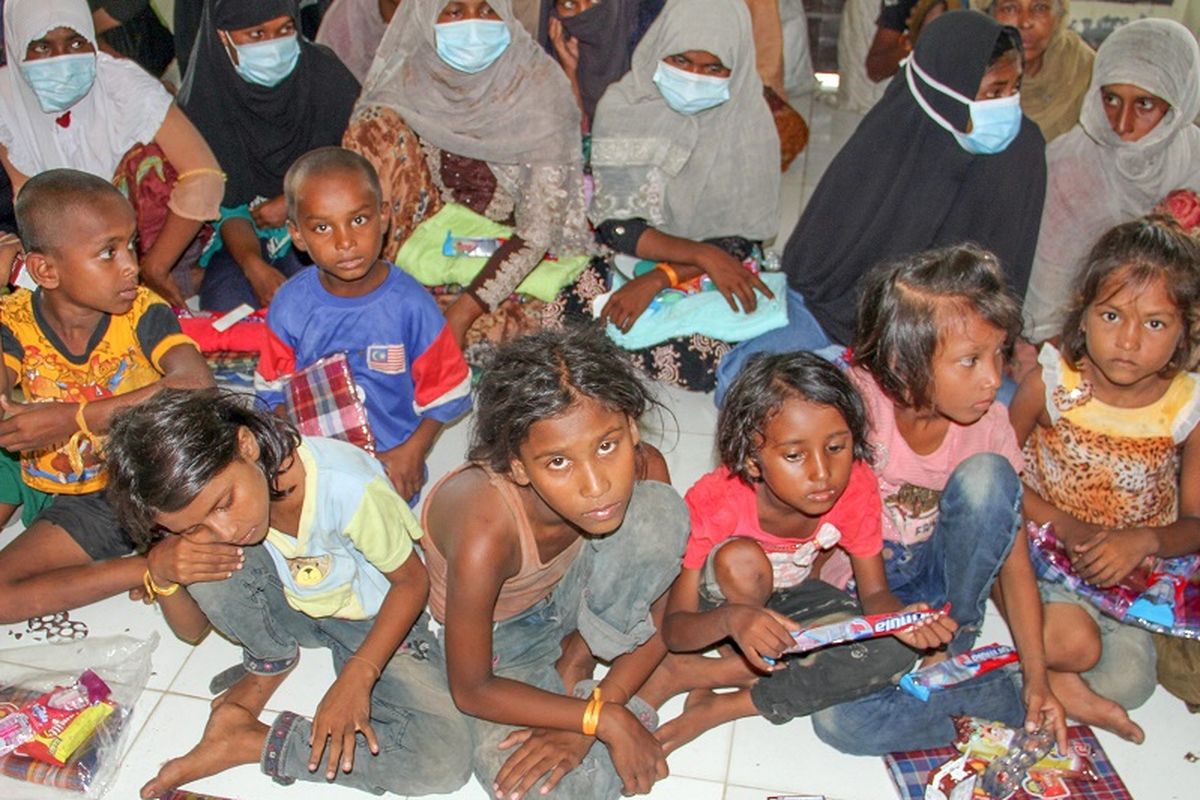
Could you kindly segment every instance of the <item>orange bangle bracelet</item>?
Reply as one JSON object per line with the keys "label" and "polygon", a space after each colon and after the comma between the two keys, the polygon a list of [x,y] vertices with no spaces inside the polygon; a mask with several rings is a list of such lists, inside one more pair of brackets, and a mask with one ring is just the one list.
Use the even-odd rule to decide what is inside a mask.
{"label": "orange bangle bracelet", "polygon": [[676,288],[679,286],[680,282],[678,274],[670,264],[666,262],[660,262],[656,264],[655,268],[663,272],[668,277],[670,285],[670,288]]}

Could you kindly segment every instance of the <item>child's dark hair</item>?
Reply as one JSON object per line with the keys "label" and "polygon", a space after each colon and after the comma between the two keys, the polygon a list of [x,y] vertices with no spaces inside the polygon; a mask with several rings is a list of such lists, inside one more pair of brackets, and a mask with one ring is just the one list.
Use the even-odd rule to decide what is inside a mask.
{"label": "child's dark hair", "polygon": [[238,430],[244,426],[252,432],[260,447],[259,464],[267,478],[272,500],[282,497],[274,483],[277,475],[301,441],[298,431],[286,420],[249,405],[246,397],[214,389],[196,390],[164,389],[143,403],[125,410],[114,417],[104,451],[109,475],[108,498],[122,524],[138,544],[145,547],[157,538],[155,516],[180,510],[194,500],[207,484],[239,456]]}
{"label": "child's dark hair", "polygon": [[507,473],[534,423],[563,414],[582,397],[589,397],[607,409],[621,412],[635,420],[656,402],[635,371],[628,357],[595,325],[569,327],[564,330],[544,330],[512,340],[499,348],[475,392],[475,418],[468,458],[501,473]]}
{"label": "child's dark hair", "polygon": [[1200,340],[1200,244],[1166,217],[1149,216],[1116,226],[1104,234],[1092,249],[1078,280],[1068,308],[1061,339],[1062,354],[1073,367],[1078,368],[1080,361],[1087,353],[1083,324],[1089,306],[1106,299],[1125,287],[1143,289],[1155,280],[1161,279],[1168,294],[1179,311],[1183,325],[1183,334],[1172,357],[1158,374],[1167,379],[1189,366]]}
{"label": "child's dark hair", "polygon": [[996,257],[970,243],[925,251],[892,263],[877,266],[864,278],[853,348],[853,363],[868,370],[891,400],[909,407],[926,408],[932,403],[932,365],[937,348],[952,326],[961,323],[971,311],[1006,334],[1006,353],[1010,353],[1022,324],[1019,305],[1009,290]]}
{"label": "child's dark hair", "polygon": [[383,195],[380,181],[374,166],[363,156],[353,151],[337,146],[327,146],[314,149],[299,157],[285,173],[283,185],[288,219],[296,223],[298,189],[305,180],[315,175],[333,172],[357,172],[366,181],[379,204],[383,203]]}
{"label": "child's dark hair", "polygon": [[994,45],[988,64],[989,69],[1009,53],[1015,51],[1020,63],[1024,63],[1024,54],[1023,47],[1018,30],[1011,26],[1006,25],[1001,30]]}
{"label": "child's dark hair", "polygon": [[23,185],[16,198],[14,212],[21,241],[26,251],[47,252],[55,247],[62,235],[71,231],[72,227],[69,223],[64,226],[64,214],[80,209],[85,211],[101,197],[106,196],[126,202],[124,197],[110,182],[92,174],[73,169],[59,168],[44,171],[32,177]]}
{"label": "child's dark hair", "polygon": [[760,353],[750,358],[731,386],[718,417],[717,447],[722,464],[747,484],[755,482],[746,465],[758,460],[765,437],[766,426],[788,399],[796,399],[816,405],[830,406],[839,412],[847,423],[853,440],[853,455],[856,460],[872,461],[867,437],[869,425],[863,400],[845,373],[837,367],[815,354],[803,351],[779,354]]}

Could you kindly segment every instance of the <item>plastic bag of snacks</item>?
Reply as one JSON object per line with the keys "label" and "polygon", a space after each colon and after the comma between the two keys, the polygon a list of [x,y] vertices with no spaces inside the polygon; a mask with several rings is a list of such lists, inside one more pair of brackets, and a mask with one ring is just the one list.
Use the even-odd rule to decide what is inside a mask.
{"label": "plastic bag of snacks", "polygon": [[101,797],[114,780],[128,728],[126,724],[151,672],[151,654],[159,641],[156,634],[146,641],[124,636],[91,638],[79,641],[5,650],[0,668],[0,797],[18,797],[30,800],[54,800]]}

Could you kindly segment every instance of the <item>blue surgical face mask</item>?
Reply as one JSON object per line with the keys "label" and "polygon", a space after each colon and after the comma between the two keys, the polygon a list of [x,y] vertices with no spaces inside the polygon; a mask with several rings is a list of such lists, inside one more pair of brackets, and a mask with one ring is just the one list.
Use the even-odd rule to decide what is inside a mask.
{"label": "blue surgical face mask", "polygon": [[[985,100],[976,100],[965,96],[937,81],[922,70],[910,56],[906,65],[906,78],[910,91],[921,107],[932,120],[952,134],[965,152],[977,155],[990,155],[1004,151],[1018,135],[1021,125],[1022,115],[1019,92],[1007,97]],[[971,122],[971,130],[967,133],[960,132],[932,108],[928,102],[915,87],[914,74],[930,87],[967,105]]]}
{"label": "blue surgical face mask", "polygon": [[657,66],[653,80],[668,105],[680,114],[691,115],[719,106],[730,99],[730,78],[708,75],[699,75],[670,65],[660,61]]}
{"label": "blue surgical face mask", "polygon": [[457,70],[468,73],[476,73],[485,69],[497,60],[510,44],[511,35],[505,22],[497,20],[472,20],[435,24],[436,52],[443,61]]}
{"label": "blue surgical face mask", "polygon": [[238,45],[231,42],[237,54],[238,63],[234,65],[237,73],[245,81],[268,88],[276,86],[292,74],[299,60],[301,51],[298,35],[294,34],[254,43]]}
{"label": "blue surgical face mask", "polygon": [[43,111],[47,113],[60,113],[72,107],[91,91],[96,75],[96,53],[77,53],[20,63],[20,71],[36,96]]}

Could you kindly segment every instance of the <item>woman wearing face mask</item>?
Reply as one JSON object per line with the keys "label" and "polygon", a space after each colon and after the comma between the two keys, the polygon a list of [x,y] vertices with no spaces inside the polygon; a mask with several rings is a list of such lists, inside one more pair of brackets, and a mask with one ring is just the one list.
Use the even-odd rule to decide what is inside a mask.
{"label": "woman wearing face mask", "polygon": [[296,28],[297,6],[296,0],[206,0],[192,59],[177,100],[211,145],[228,174],[218,231],[205,255],[206,272],[199,291],[202,308],[227,311],[244,302],[255,307],[268,304],[278,287],[302,265],[291,248],[286,229],[286,210],[281,188],[284,175],[294,159],[316,147],[338,144],[359,89],[357,81],[331,51],[302,39]]}
{"label": "woman wearing face mask", "polygon": [[1037,124],[1048,143],[1070,130],[1078,121],[1085,94],[1090,80],[1095,53],[1079,35],[1066,27],[1070,0],[974,0],[973,7],[991,15],[1002,24],[1016,27],[1020,33],[1025,61],[1021,89],[1021,106],[1024,113]]}
{"label": "woman wearing face mask", "polygon": [[[16,193],[30,177],[52,168],[70,167],[115,180],[137,210],[141,274],[145,283],[169,301],[182,306],[185,293],[170,274],[205,222],[216,217],[224,180],[211,150],[160,83],[131,61],[115,59],[97,50],[91,13],[85,0],[7,0],[4,9],[4,41],[9,61],[0,71],[0,158]],[[186,268],[176,273],[184,284],[190,283]]]}
{"label": "woman wearing face mask", "polygon": [[[449,304],[445,317],[460,344],[466,343],[468,329],[486,312],[496,312],[549,251],[561,258],[593,251],[594,242],[585,217],[579,112],[564,74],[514,18],[509,0],[403,0],[384,36],[343,143],[364,155],[379,171],[390,227],[384,256],[392,258],[417,225],[452,201],[496,221],[513,225],[515,234],[486,262],[478,276]],[[523,324],[536,324],[532,304],[518,311]]]}
{"label": "woman wearing face mask", "polygon": [[[607,91],[597,108],[592,140],[592,168],[597,190],[589,213],[601,242],[617,252],[664,264],[622,286],[605,304],[602,317],[627,332],[661,291],[706,275],[735,312],[754,310],[770,289],[741,263],[756,252],[758,243],[777,234],[780,184],[779,141],[755,66],[749,14],[741,0],[669,0],[634,52],[630,72]],[[730,345],[699,335],[675,339],[633,353],[635,358],[652,376],[700,391],[712,389],[714,365]],[[588,310],[592,299],[610,286],[610,275],[593,265],[577,284],[568,300],[568,310]]]}
{"label": "woman wearing face mask", "polygon": [[336,0],[323,17],[315,41],[332,49],[360,83],[365,79],[377,49],[387,27],[401,0]]}
{"label": "woman wearing face mask", "polygon": [[762,351],[816,350],[834,344],[847,345],[854,332],[858,286],[863,275],[875,264],[939,246],[970,240],[997,255],[1012,290],[1023,296],[1033,257],[1046,180],[1044,141],[1036,126],[1021,114],[1019,92],[1022,68],[1019,32],[977,12],[951,11],[936,18],[924,28],[913,54],[828,168],[787,243],[781,260],[788,277],[788,326],[743,343],[724,359],[719,370],[717,400],[751,354]]}
{"label": "woman wearing face mask", "polygon": [[1178,22],[1144,18],[1119,28],[1100,46],[1078,126],[1051,144],[1047,151],[1049,181],[1033,269],[1024,305],[1026,337],[1038,343],[1060,332],[1063,311],[1084,258],[1096,240],[1110,228],[1148,213],[1171,191],[1186,188],[1200,193],[1200,130],[1193,123],[1200,111],[1200,49],[1190,31]]}

